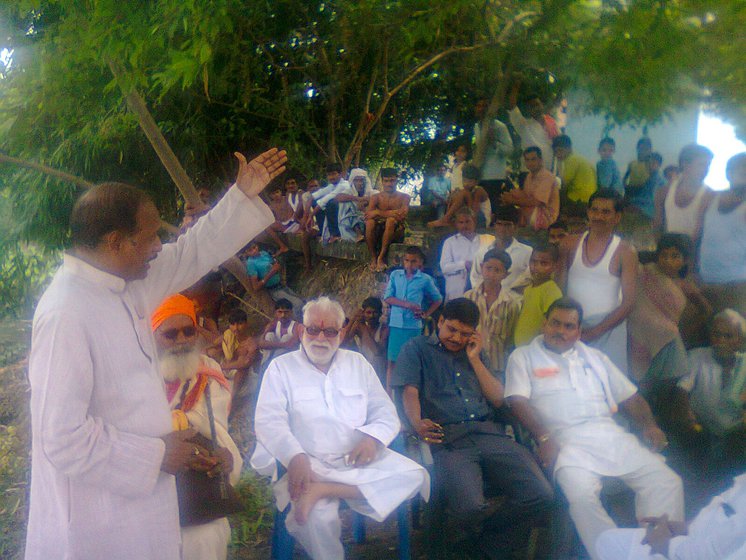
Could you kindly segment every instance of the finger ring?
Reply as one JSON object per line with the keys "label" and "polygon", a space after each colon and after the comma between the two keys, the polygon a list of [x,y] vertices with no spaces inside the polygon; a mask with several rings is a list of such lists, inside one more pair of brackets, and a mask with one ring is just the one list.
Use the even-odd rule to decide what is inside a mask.
{"label": "finger ring", "polygon": [[200,454],[199,450],[198,448],[194,448],[193,453],[195,456],[199,456]]}

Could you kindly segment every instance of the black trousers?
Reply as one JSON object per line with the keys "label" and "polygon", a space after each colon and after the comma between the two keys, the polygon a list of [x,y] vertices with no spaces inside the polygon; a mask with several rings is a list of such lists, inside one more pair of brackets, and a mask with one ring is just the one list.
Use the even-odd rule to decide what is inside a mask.
{"label": "black trousers", "polygon": [[[442,526],[444,514],[452,516],[459,525],[470,531],[477,531],[482,527],[481,538],[485,539],[496,552],[502,553],[525,546],[532,526],[536,524],[545,524],[553,503],[553,490],[529,450],[501,433],[493,422],[486,421],[454,426],[457,431],[465,432],[452,441],[448,438],[449,426],[445,427],[447,443],[431,446],[434,464],[433,491],[434,539],[445,532],[438,528],[438,517]],[[505,495],[506,502],[496,511],[490,511],[487,497]]]}

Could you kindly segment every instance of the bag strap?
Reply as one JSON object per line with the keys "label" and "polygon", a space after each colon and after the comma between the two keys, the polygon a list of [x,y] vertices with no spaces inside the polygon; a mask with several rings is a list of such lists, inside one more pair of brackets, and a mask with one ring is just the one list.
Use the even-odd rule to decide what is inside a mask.
{"label": "bag strap", "polygon": [[[216,430],[213,409],[211,401],[210,386],[209,379],[204,391],[204,397],[206,400],[206,405],[208,416],[213,450],[218,447],[217,442]],[[228,494],[226,484],[226,475],[222,473],[219,477],[219,483],[220,497],[224,500],[228,498]]]}

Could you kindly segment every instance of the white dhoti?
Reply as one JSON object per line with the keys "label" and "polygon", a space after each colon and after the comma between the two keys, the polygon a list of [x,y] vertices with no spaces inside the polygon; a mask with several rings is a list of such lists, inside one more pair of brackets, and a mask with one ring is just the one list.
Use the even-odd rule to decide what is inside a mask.
{"label": "white dhoti", "polygon": [[224,517],[208,523],[181,528],[182,547],[182,560],[226,560],[228,545],[230,541],[231,532],[228,520]]}
{"label": "white dhoti", "polygon": [[[334,482],[357,487],[365,499],[344,500],[351,509],[381,523],[399,504],[421,492],[427,496],[429,492],[429,475],[420,465],[386,448],[382,457],[365,467],[339,470],[322,463],[315,458],[311,458],[312,471],[324,482]],[[325,498],[315,504],[309,515],[307,523],[301,526],[296,522],[292,505],[285,522],[288,531],[314,560],[343,560],[344,554],[340,539],[341,528],[338,510],[340,500]],[[273,486],[278,509],[284,510],[290,502],[286,474]]]}
{"label": "white dhoti", "polygon": [[[666,465],[661,456],[652,452],[640,444],[636,437],[613,425],[613,421],[609,419],[608,425],[599,430],[592,426],[583,426],[572,429],[572,433],[560,433],[559,440],[561,449],[555,472],[556,480],[568,500],[570,514],[586,549],[594,560],[602,558],[597,554],[595,543],[603,532],[617,527],[601,504],[602,477],[610,476],[622,479],[635,493],[636,518],[667,515],[669,519],[682,521],[684,517],[683,487],[680,478]],[[608,444],[599,447],[599,438],[604,439]]]}
{"label": "white dhoti", "polygon": [[[344,457],[367,435],[387,446],[398,433],[400,426],[395,408],[370,364],[360,353],[339,349],[325,375],[315,369],[301,349],[272,359],[265,374],[257,403],[255,424],[257,445],[251,460],[252,465],[260,474],[270,475],[274,473],[277,460],[286,466],[299,453],[307,454],[314,475],[322,482],[330,482],[357,487],[364,499],[346,500],[350,508],[377,521],[382,521],[403,502],[419,492],[428,500],[430,483],[427,471],[417,463],[387,448],[383,448],[375,460],[363,467],[346,466]],[[339,500],[325,498],[314,504],[306,524],[298,525],[291,510],[285,522],[288,530],[314,560],[338,560],[345,557],[340,540]],[[277,508],[284,510],[290,502],[287,474],[274,485]]]}

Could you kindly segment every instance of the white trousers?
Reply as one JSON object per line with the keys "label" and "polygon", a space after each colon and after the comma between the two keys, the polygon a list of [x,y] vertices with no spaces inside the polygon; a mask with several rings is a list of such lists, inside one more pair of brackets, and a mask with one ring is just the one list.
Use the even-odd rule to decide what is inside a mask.
{"label": "white trousers", "polygon": [[224,517],[204,524],[186,527],[182,527],[181,531],[182,545],[182,560],[227,560],[227,550],[231,534],[228,519]]}
{"label": "white trousers", "polygon": [[[570,514],[586,549],[594,560],[602,560],[596,550],[596,541],[605,530],[617,528],[601,504],[600,495],[602,484],[602,476],[585,468],[575,467],[563,467],[556,472],[555,477],[569,503]],[[651,455],[651,460],[636,470],[619,476],[635,493],[635,506],[637,518],[667,514],[671,520],[684,521],[684,505],[682,481],[666,464]]]}
{"label": "white trousers", "polygon": [[305,525],[299,525],[295,520],[294,511],[295,505],[293,504],[286,517],[286,527],[291,536],[301,545],[313,560],[344,560],[344,550],[341,541],[341,523],[339,515],[339,499],[322,498],[312,507]]}

